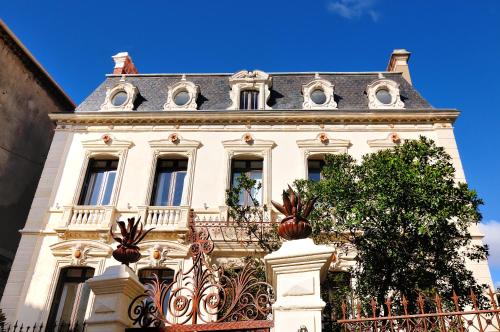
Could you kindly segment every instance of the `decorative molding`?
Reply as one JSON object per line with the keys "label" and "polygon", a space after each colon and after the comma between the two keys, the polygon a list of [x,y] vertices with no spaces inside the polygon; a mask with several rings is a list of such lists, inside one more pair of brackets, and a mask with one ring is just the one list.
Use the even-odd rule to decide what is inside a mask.
{"label": "decorative molding", "polygon": [[[123,81],[121,81],[112,88],[107,87],[105,99],[101,107],[100,111],[132,111],[134,107],[134,103],[138,93],[138,89],[131,84]],[[116,93],[121,91],[127,93],[127,98],[124,104],[118,106],[112,105],[112,99]]]}
{"label": "decorative molding", "polygon": [[136,265],[136,270],[138,271],[145,268],[168,268],[173,270],[176,272],[183,266],[184,260],[189,258],[189,246],[166,240],[159,240],[155,241],[146,241],[138,245],[142,254],[142,258]]}
{"label": "decorative molding", "polygon": [[[169,155],[176,155],[186,157],[188,160],[188,164],[186,174],[184,181],[184,188],[181,200],[181,206],[190,206],[192,198],[194,174],[195,172],[197,151],[203,144],[199,141],[186,139],[182,138],[178,133],[168,135],[169,139],[155,140],[148,141],[152,151],[150,162],[149,183],[148,181],[147,193],[144,195],[145,199],[144,205],[149,206],[150,204],[152,191],[156,169],[157,161],[160,157]],[[175,139],[171,138],[175,135]]]}
{"label": "decorative molding", "polygon": [[[163,107],[164,111],[177,110],[177,111],[196,110],[197,109],[197,105],[196,101],[198,96],[199,90],[199,86],[189,81],[187,81],[185,75],[183,75],[180,81],[168,87],[168,95],[167,100]],[[177,94],[182,91],[186,91],[190,97],[189,101],[183,105],[177,105],[174,99]]]}
{"label": "decorative molding", "polygon": [[[329,81],[319,78],[319,75],[316,75],[314,80],[302,86],[302,92],[304,100],[303,103],[303,109],[324,109],[326,108],[331,109],[337,109],[337,104],[334,98],[334,85]],[[326,97],[326,101],[322,104],[316,104],[311,98],[311,93],[318,89],[324,92]]]}
{"label": "decorative molding", "polygon": [[72,240],[68,241],[62,241],[49,246],[52,253],[55,257],[59,257],[67,259],[71,265],[78,266],[85,266],[88,260],[92,260],[92,258],[107,258],[111,257],[113,249],[110,245],[102,243],[102,242],[86,240]]}
{"label": "decorative molding", "polygon": [[[400,97],[400,93],[399,84],[394,81],[388,79],[382,78],[370,83],[367,87],[368,105],[370,109],[404,109],[404,104]],[[387,104],[380,102],[376,96],[376,92],[381,89],[387,89],[392,97],[391,103]]]}
{"label": "decorative molding", "polygon": [[228,110],[238,110],[240,106],[240,93],[244,90],[254,90],[259,92],[258,105],[258,110],[267,110],[272,109],[267,103],[270,97],[270,88],[272,85],[272,78],[264,72],[259,70],[249,71],[243,70],[238,72],[229,78],[229,83],[231,88],[230,97],[232,103]]}
{"label": "decorative molding", "polygon": [[315,111],[302,112],[295,110],[265,111],[233,111],[229,112],[225,110],[209,111],[199,111],[183,112],[179,111],[163,112],[144,112],[100,113],[96,112],[63,114],[57,113],[49,114],[49,117],[60,125],[142,125],[153,124],[192,125],[207,124],[211,125],[218,124],[232,124],[245,125],[249,123],[253,125],[264,124],[271,125],[278,124],[316,124],[320,123],[329,124],[411,124],[453,123],[461,113],[454,109],[406,109],[402,112],[389,110],[381,110],[376,112],[353,110],[345,110],[333,112]]}
{"label": "decorative molding", "polygon": [[[222,170],[223,172],[223,178],[225,178],[225,189],[229,189],[231,181],[231,163],[232,159],[241,156],[255,156],[263,159],[263,177],[262,181],[263,187],[263,195],[262,203],[269,206],[271,198],[271,176],[272,172],[271,168],[272,162],[272,150],[277,144],[271,140],[261,140],[252,138],[251,142],[245,141],[245,135],[240,139],[222,141],[225,151],[225,165]],[[221,206],[225,206],[225,190],[221,198]]]}
{"label": "decorative molding", "polygon": [[396,133],[390,133],[386,138],[382,139],[380,139],[368,140],[367,143],[373,151],[377,151],[394,147],[400,144],[405,141]]}
{"label": "decorative molding", "polygon": [[303,156],[303,170],[304,178],[307,179],[308,177],[308,159],[312,156],[318,155],[347,153],[348,149],[351,145],[351,143],[349,140],[337,139],[330,139],[326,133],[319,133],[315,139],[311,139],[299,140],[296,141],[297,145],[301,151]]}
{"label": "decorative molding", "polygon": [[109,205],[116,205],[117,198],[121,185],[125,163],[128,154],[128,150],[135,145],[132,141],[117,139],[110,135],[106,134],[110,138],[108,139],[100,138],[91,140],[83,141],[81,143],[84,149],[84,156],[80,173],[78,177],[78,181],[72,203],[74,205],[78,205],[79,198],[83,185],[90,159],[96,157],[100,157],[104,155],[107,155],[115,157],[119,159],[113,191]]}

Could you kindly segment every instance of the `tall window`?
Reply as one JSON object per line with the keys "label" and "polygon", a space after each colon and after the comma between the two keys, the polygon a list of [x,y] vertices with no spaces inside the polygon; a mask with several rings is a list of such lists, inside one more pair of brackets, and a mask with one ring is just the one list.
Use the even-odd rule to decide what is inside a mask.
{"label": "tall window", "polygon": [[185,177],[187,172],[188,159],[158,159],[151,201],[151,205],[156,206],[179,206],[181,203]]}
{"label": "tall window", "polygon": [[312,181],[318,181],[322,178],[321,171],[325,165],[325,161],[322,159],[308,159],[308,179]]}
{"label": "tall window", "polygon": [[[262,205],[262,197],[263,193],[262,186],[259,190],[258,185],[262,185],[263,167],[263,160],[232,160],[231,177],[231,186],[232,188],[238,185],[238,180],[241,175],[244,174],[251,179],[256,181],[255,187],[252,189],[251,194],[259,203],[259,205]],[[252,201],[249,193],[245,192],[240,192],[240,198],[239,203],[242,205],[252,205]]]}
{"label": "tall window", "polygon": [[106,205],[110,203],[114,185],[118,163],[118,159],[103,160],[91,159],[89,162],[89,166],[87,172],[79,202],[80,205]]}
{"label": "tall window", "polygon": [[48,326],[69,326],[69,330],[73,329],[77,323],[80,327],[84,320],[90,294],[90,288],[84,282],[94,276],[94,269],[89,267],[71,267],[62,269],[60,275],[51,308],[48,321]]}
{"label": "tall window", "polygon": [[[152,287],[147,284],[151,284],[154,279],[156,274],[161,284],[163,281],[165,285],[169,285],[173,281],[174,275],[174,270],[166,268],[156,268],[158,269],[151,268],[141,269],[138,274],[140,282],[148,287]],[[168,311],[168,304],[170,296],[170,289],[164,299],[163,304],[164,311],[163,314],[166,315]]]}
{"label": "tall window", "polygon": [[258,109],[258,102],[259,92],[254,90],[244,90],[240,92],[240,109],[247,110],[251,110]]}

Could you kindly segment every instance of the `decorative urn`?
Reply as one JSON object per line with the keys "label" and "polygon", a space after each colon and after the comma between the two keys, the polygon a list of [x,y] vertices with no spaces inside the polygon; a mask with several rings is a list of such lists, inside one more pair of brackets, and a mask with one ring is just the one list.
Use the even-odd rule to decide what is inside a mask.
{"label": "decorative urn", "polygon": [[[136,223],[134,217],[128,219],[128,225],[126,226],[124,221],[117,221],[121,234],[121,238],[117,236],[113,233],[113,225],[110,229],[110,233],[113,239],[119,243],[118,247],[113,251],[112,256],[118,261],[128,266],[131,263],[137,262],[142,257],[138,246],[139,242],[154,228],[144,231],[139,217]],[[138,228],[140,224],[140,228]]]}
{"label": "decorative urn", "polygon": [[283,205],[282,205],[272,200],[272,205],[286,217],[280,222],[278,229],[279,236],[287,240],[293,240],[306,238],[310,236],[312,232],[312,228],[310,223],[307,219],[312,210],[317,199],[317,196],[304,203],[303,204],[302,199],[298,193],[294,192],[292,188],[288,185],[288,190],[284,190],[282,195],[283,199]]}

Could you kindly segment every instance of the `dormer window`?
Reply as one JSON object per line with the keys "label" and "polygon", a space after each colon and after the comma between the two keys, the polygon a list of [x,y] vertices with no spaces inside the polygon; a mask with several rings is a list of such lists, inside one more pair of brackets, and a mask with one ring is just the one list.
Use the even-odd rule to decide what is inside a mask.
{"label": "dormer window", "polygon": [[310,82],[302,87],[302,92],[304,97],[303,106],[304,109],[337,109],[337,104],[334,98],[334,85],[330,82],[319,77],[319,74],[315,74],[315,79]]}
{"label": "dormer window", "polygon": [[368,105],[370,109],[404,109],[404,104],[400,96],[399,84],[394,81],[387,79],[383,78],[373,82],[367,86]]}
{"label": "dormer window", "polygon": [[272,80],[269,75],[261,71],[257,70],[249,72],[249,71],[244,70],[235,74],[229,78],[229,83],[231,87],[230,96],[232,103],[228,110],[235,110],[241,109],[248,110],[261,110],[272,109],[267,103],[270,96],[270,88],[272,84]]}
{"label": "dormer window", "polygon": [[180,81],[168,87],[168,95],[167,100],[163,107],[164,110],[196,110],[197,108],[196,100],[198,96],[199,91],[199,87],[192,82],[186,80],[186,76],[183,75]]}
{"label": "dormer window", "polygon": [[104,102],[101,106],[101,111],[129,111],[133,110],[134,106],[134,102],[138,93],[137,88],[131,84],[123,81],[119,81],[121,82],[115,86],[111,88],[107,88],[106,96]]}
{"label": "dormer window", "polygon": [[259,92],[254,90],[242,90],[240,94],[240,109],[243,110],[253,110],[258,109],[258,102]]}

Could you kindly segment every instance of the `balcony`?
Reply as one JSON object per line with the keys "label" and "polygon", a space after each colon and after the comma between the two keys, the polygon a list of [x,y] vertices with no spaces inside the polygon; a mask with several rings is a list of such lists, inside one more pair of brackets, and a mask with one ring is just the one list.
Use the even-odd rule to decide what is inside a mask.
{"label": "balcony", "polygon": [[94,206],[73,205],[69,206],[64,206],[61,219],[54,228],[57,232],[63,234],[69,231],[105,231],[109,230],[110,226],[117,216],[117,212],[115,206]]}
{"label": "balcony", "polygon": [[187,230],[190,209],[189,206],[140,206],[138,210],[139,215],[144,223],[146,228],[150,228],[154,227],[156,231],[166,231]]}

